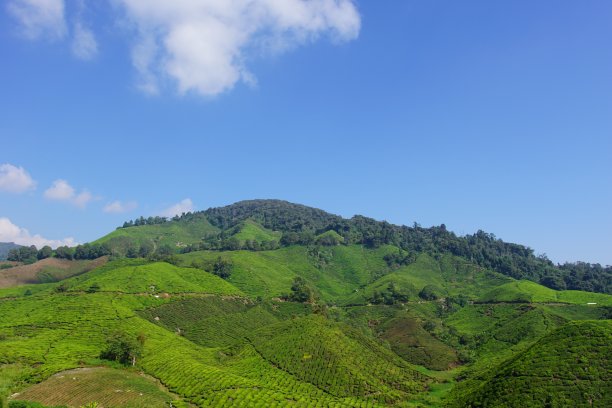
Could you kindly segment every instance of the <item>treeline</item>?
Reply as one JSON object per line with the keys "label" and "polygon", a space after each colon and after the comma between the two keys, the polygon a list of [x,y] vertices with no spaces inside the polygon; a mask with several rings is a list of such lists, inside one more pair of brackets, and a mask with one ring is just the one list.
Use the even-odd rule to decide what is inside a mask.
{"label": "treeline", "polygon": [[206,250],[231,251],[238,250],[261,251],[278,249],[280,246],[278,240],[240,240],[234,236],[231,235],[237,231],[230,230],[215,234],[209,234],[203,237],[201,242],[188,245],[180,250],[182,253],[186,253],[195,251]]}
{"label": "treeline", "polygon": [[79,245],[75,247],[61,246],[53,250],[50,246],[45,246],[38,250],[36,246],[22,247],[10,251],[7,258],[10,261],[22,262],[26,264],[30,264],[43,259],[54,257],[59,259],[76,260],[90,260],[105,256],[136,258],[149,258],[157,254],[161,257],[169,256],[175,253],[174,249],[168,246],[161,246],[155,251],[153,245],[148,243],[140,246],[133,244],[126,247],[119,247],[109,242],[101,244],[88,244]]}
{"label": "treeline", "polygon": [[[166,217],[155,216],[151,216],[147,218],[141,217],[134,220],[125,221],[120,228],[126,228],[135,226],[152,225],[163,224],[169,221]],[[177,221],[180,217],[174,217],[173,220]]]}
{"label": "treeline", "polygon": [[12,261],[18,262],[22,262],[26,264],[30,264],[35,262],[52,256],[53,255],[53,251],[50,246],[45,246],[38,250],[36,246],[32,245],[33,246],[24,246],[12,249],[8,252],[7,256],[7,260]]}

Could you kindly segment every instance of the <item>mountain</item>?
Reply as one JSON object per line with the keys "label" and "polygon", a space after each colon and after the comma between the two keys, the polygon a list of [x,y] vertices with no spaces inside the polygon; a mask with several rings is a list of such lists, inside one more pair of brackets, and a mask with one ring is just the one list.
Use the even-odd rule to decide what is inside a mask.
{"label": "mountain", "polygon": [[[461,237],[447,230],[444,224],[437,227],[424,228],[415,223],[412,227],[395,225],[358,215],[348,219],[314,208],[279,200],[247,200],[223,207],[182,215],[169,220],[159,217],[142,218],[132,221],[96,242],[113,248],[146,247],[152,249],[164,245],[185,250],[214,249],[274,249],[278,246],[288,246],[296,244],[309,244],[316,240],[324,245],[347,244],[359,244],[373,249],[388,244],[410,253],[449,254],[460,257],[466,261],[517,279],[526,279],[557,290],[582,290],[612,294],[612,267],[582,262],[555,265],[544,256],[536,256],[532,249],[519,244],[505,242],[488,233],[481,231]],[[259,235],[253,235],[253,239],[245,239],[246,234],[239,234],[246,227],[260,229]],[[396,259],[403,263],[407,259]]]}
{"label": "mountain", "polygon": [[157,217],[136,219],[92,243],[73,248],[59,248],[48,259],[10,269],[0,288],[0,405],[35,402],[48,406],[81,406],[94,401],[106,406],[157,407],[259,406],[331,407],[588,406],[607,406],[610,401],[604,391],[612,387],[609,353],[612,295],[592,291],[555,289],[536,283],[539,264],[546,276],[594,288],[606,288],[607,269],[585,264],[555,266],[520,245],[505,243],[483,233],[461,238],[441,227],[397,226],[359,216],[347,219],[320,210],[276,200],[254,200],[165,219]]}
{"label": "mountain", "polygon": [[10,250],[19,248],[21,246],[11,242],[9,243],[0,242],[0,261],[8,259],[7,258],[7,256]]}

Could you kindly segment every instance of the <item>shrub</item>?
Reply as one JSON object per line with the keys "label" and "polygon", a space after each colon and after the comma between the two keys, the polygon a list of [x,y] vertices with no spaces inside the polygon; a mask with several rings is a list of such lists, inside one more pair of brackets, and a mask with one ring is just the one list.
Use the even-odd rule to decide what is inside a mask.
{"label": "shrub", "polygon": [[128,364],[135,365],[137,357],[141,356],[145,337],[139,335],[136,339],[123,332],[116,332],[107,338],[107,348],[100,353],[100,358],[113,361],[119,362],[123,364]]}
{"label": "shrub", "polygon": [[426,285],[419,293],[419,295],[422,299],[427,300],[436,300],[441,297],[441,290],[435,286],[430,284],[431,285]]}

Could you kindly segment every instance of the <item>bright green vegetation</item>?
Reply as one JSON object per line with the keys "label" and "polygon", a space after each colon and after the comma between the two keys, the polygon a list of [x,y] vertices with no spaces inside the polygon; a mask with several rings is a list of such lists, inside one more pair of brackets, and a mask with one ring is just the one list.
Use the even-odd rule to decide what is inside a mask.
{"label": "bright green vegetation", "polygon": [[334,230],[330,230],[316,236],[314,242],[317,244],[325,246],[335,246],[344,243],[344,238]]}
{"label": "bright green vegetation", "polygon": [[[162,406],[171,400],[175,407],[375,407],[379,406],[438,407],[600,406],[612,405],[606,390],[612,389],[611,340],[612,296],[603,293],[553,289],[535,282],[550,279],[549,286],[588,287],[606,293],[606,270],[580,263],[569,268],[567,281],[558,268],[519,245],[503,243],[482,232],[462,239],[442,228],[398,227],[361,217],[346,220],[318,210],[277,201],[251,201],[167,220],[153,217],[129,223],[91,245],[54,251],[41,261],[0,271],[27,270],[35,277],[46,265],[95,265],[77,273],[46,270],[54,278],[34,285],[24,276],[0,289],[0,402],[11,396],[50,405],[74,405],[96,400],[104,406]],[[97,265],[80,260],[99,255],[100,250],[110,255]],[[102,390],[114,390],[106,401],[92,384],[102,384]],[[68,380],[72,372],[84,381]],[[591,276],[585,284],[580,273]]]}
{"label": "bright green vegetation", "polygon": [[478,299],[481,302],[522,302],[527,303],[531,302],[544,303],[553,303],[557,302],[561,303],[584,304],[591,303],[604,306],[612,306],[612,297],[607,295],[597,293],[567,290],[565,291],[556,291],[529,281],[513,281],[495,288]]}
{"label": "bright green vegetation", "polygon": [[159,224],[144,225],[118,229],[92,243],[95,244],[108,244],[111,248],[122,249],[132,246],[139,248],[150,245],[153,251],[158,248],[164,246],[168,246],[174,248],[180,248],[190,244],[200,242],[203,237],[209,234],[214,234],[219,231],[217,227],[212,226],[205,217],[192,217],[191,219]]}
{"label": "bright green vegetation", "polygon": [[159,307],[142,311],[141,316],[170,330],[180,332],[181,335],[202,346],[217,347],[232,345],[245,339],[255,330],[291,317],[311,313],[310,307],[301,304],[280,302],[268,303],[255,303],[243,298],[204,297],[206,298],[190,298],[165,304]]}
{"label": "bright green vegetation", "polygon": [[239,240],[242,245],[247,241],[252,241],[260,243],[272,241],[279,242],[282,234],[279,232],[268,230],[252,220],[248,220],[241,223],[235,228],[236,232],[233,237]]}
{"label": "bright green vegetation", "polygon": [[480,381],[469,381],[457,388],[453,406],[462,407],[540,407],[544,406],[605,407],[612,405],[612,395],[609,390],[612,377],[609,358],[612,353],[612,323],[608,321],[586,321],[569,323],[539,340],[534,345],[486,373]]}
{"label": "bright green vegetation", "polygon": [[101,406],[139,408],[158,408],[167,407],[174,398],[157,384],[155,380],[129,371],[103,367],[95,367],[64,371],[54,375],[40,383],[29,387],[15,396],[15,399],[38,402],[48,406],[82,406],[92,402],[98,402]]}
{"label": "bright green vegetation", "polygon": [[272,251],[228,251],[224,252],[210,251],[194,252],[179,256],[181,263],[186,266],[203,261],[213,262],[219,256],[231,260],[233,267],[232,273],[228,281],[247,294],[254,297],[260,296],[268,298],[278,297],[288,292],[294,278],[300,276],[313,284],[321,298],[330,302],[349,295],[375,277],[384,273],[388,268],[382,257],[392,249],[388,247],[369,249],[356,246],[320,247],[309,248],[301,246],[293,246]]}
{"label": "bright green vegetation", "polygon": [[225,295],[238,295],[242,293],[229,283],[210,273],[198,269],[178,267],[164,262],[147,263],[141,260],[126,260],[124,261],[117,261],[84,275],[63,282],[67,291],[86,291],[96,284],[99,291],[106,292],[139,293],[201,293]]}
{"label": "bright green vegetation", "polygon": [[250,334],[249,340],[260,354],[280,368],[305,381],[312,384],[334,396],[343,397],[355,396],[373,399],[388,403],[396,403],[406,399],[411,395],[424,390],[422,376],[410,369],[406,362],[373,341],[356,332],[345,330],[319,316],[314,315],[269,326]]}

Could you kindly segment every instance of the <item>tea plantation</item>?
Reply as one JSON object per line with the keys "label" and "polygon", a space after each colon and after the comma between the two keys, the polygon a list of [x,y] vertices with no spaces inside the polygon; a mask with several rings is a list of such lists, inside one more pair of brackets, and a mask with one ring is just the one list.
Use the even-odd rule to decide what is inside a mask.
{"label": "tea plantation", "polygon": [[[522,275],[515,277],[444,248],[438,241],[409,241],[426,237],[426,232],[397,230],[361,219],[347,220],[305,207],[255,202],[169,219],[133,220],[92,245],[109,253],[91,269],[56,276],[56,281],[25,284],[17,279],[0,290],[0,406],[57,406],[80,407],[92,402],[104,407],[384,407],[612,407],[612,325],[612,298],[610,294],[548,288]],[[85,260],[63,259],[65,270],[84,264]]]}

